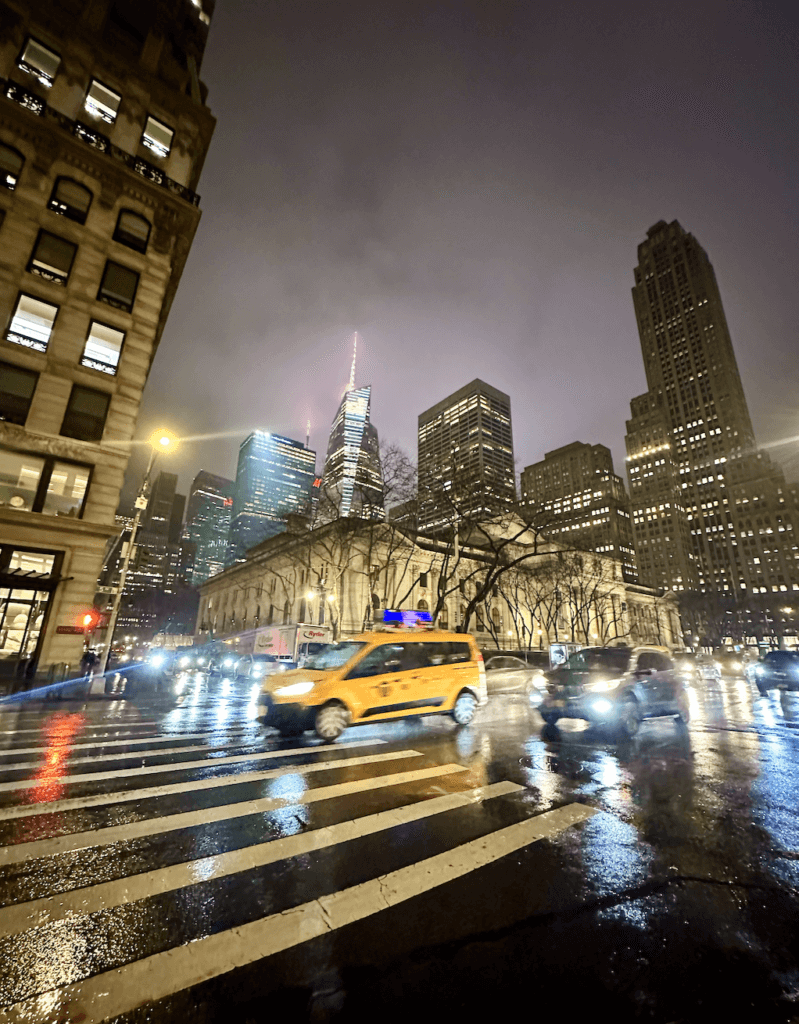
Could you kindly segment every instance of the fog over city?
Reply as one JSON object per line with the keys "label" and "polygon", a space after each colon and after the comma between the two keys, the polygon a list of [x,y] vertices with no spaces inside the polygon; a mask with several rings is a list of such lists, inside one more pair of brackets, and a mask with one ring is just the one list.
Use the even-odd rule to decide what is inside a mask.
{"label": "fog over city", "polygon": [[[330,425],[349,375],[352,333],[360,332],[358,382],[372,384],[372,417],[381,437],[398,442],[415,458],[417,414],[478,376],[511,395],[517,470],[572,440],[608,444],[622,474],[628,401],[647,389],[630,293],[637,247],[655,221],[676,219],[699,239],[714,264],[758,440],[765,443],[796,435],[795,157],[797,150],[796,10],[782,5],[677,2],[672,4],[366,3],[341,4],[219,3],[202,70],[218,122],[201,183],[203,216],[144,397],[138,436],[162,424],[166,407],[176,433],[209,438],[186,445],[167,468],[178,468],[183,490],[199,468],[234,476],[238,444],[255,426],[304,440],[308,418],[321,471]],[[772,449],[794,477],[793,447]],[[128,479],[141,474],[141,460],[132,460]]]}

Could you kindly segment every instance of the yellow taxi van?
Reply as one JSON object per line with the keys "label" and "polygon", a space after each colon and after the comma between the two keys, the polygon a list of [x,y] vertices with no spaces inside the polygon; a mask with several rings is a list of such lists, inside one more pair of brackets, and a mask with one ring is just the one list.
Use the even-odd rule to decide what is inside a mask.
{"label": "yellow taxi van", "polygon": [[470,724],[478,708],[487,702],[486,680],[482,656],[472,635],[437,630],[388,626],[331,644],[307,660],[303,667],[265,678],[259,696],[259,721],[289,737],[311,729],[324,740],[333,741],[349,726],[434,714],[449,714],[459,726]]}

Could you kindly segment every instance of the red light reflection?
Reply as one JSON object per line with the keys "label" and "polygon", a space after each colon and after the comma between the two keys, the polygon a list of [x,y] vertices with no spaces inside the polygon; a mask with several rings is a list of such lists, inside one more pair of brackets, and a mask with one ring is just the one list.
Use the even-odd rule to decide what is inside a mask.
{"label": "red light reflection", "polygon": [[[48,744],[44,754],[44,765],[31,777],[40,784],[26,791],[25,802],[34,804],[54,801],[61,797],[65,789],[65,783],[58,781],[65,774],[65,767],[71,748],[76,736],[82,729],[86,721],[85,715],[78,713],[57,713],[45,723],[44,732]],[[49,818],[38,818],[34,826],[32,819],[24,819],[19,840],[23,842],[34,840],[46,832]]]}

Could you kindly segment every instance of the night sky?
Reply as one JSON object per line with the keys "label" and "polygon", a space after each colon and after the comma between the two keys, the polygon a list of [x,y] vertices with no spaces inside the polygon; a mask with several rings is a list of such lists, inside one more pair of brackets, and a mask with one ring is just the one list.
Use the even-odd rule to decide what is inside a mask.
{"label": "night sky", "polygon": [[[762,443],[799,435],[797,340],[798,313],[799,4],[697,0],[690,2],[511,2],[218,0],[202,72],[218,125],[200,184],[202,219],[146,390],[138,434],[165,424],[183,436],[230,435],[188,442],[160,468],[179,472],[184,491],[200,468],[234,477],[238,444],[255,427],[303,439],[308,418],[321,472],[330,425],[348,377],[353,330],[359,333],[358,385],[372,383],[372,419],[382,439],[400,443],[415,460],[417,415],[476,376],[511,394],[516,470],[575,440],[609,445],[622,475],[628,401],[647,389],[630,294],[638,244],[655,221],[678,219],[704,246],[715,267],[758,440]],[[799,477],[799,446],[773,447],[792,477]]]}

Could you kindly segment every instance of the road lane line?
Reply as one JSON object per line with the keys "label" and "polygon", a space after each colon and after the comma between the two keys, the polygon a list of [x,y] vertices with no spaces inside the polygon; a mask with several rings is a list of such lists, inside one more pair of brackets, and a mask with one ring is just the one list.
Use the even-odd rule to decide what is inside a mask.
{"label": "road lane line", "polygon": [[[305,775],[314,772],[346,768],[407,758],[423,756],[421,752],[413,750],[403,750],[380,754],[366,755],[319,762],[309,762],[305,764],[263,771],[220,776],[191,782],[177,783],[126,791],[114,791],[29,805],[0,808],[0,821],[73,810],[81,810],[97,806],[155,798],[203,790],[250,783],[291,774]],[[314,750],[327,750],[331,747],[318,747]]]}
{"label": "road lane line", "polygon": [[[154,722],[145,722],[139,723],[134,722],[130,723],[107,724],[103,725],[81,726],[80,734],[90,731],[97,731],[102,729],[109,730],[130,730],[136,728],[149,729],[154,730],[158,728],[158,723]],[[29,728],[0,731],[0,736],[14,736],[20,733],[34,733],[41,734],[45,732],[48,724],[53,719],[45,719],[40,726],[33,728]],[[0,724],[3,724],[3,716],[0,714]]]}
{"label": "road lane line", "polygon": [[[451,764],[384,776],[379,776],[331,786],[322,786],[295,796],[281,797],[266,797],[235,803],[227,803],[207,809],[147,818],[127,823],[0,847],[0,867],[38,857],[51,856],[83,849],[94,848],[132,839],[143,838],[181,829],[270,811],[284,807],[313,802],[389,786],[466,771],[468,768],[455,764]],[[292,769],[289,774],[301,774]]]}
{"label": "road lane line", "polygon": [[34,1021],[55,1020],[68,1010],[86,1024],[97,1024],[295,946],[368,917],[453,881],[542,839],[551,838],[594,815],[595,810],[581,804],[571,804],[512,825],[429,858],[352,887],[244,925],[201,938],[15,1004],[0,1012],[0,1024],[30,1024]]}
{"label": "road lane line", "polygon": [[[524,788],[510,781],[430,798],[395,809],[387,810],[329,826],[207,857],[133,875],[0,909],[0,937],[67,918],[121,905],[195,884],[199,881],[219,878],[345,842],[483,800],[520,791]],[[462,765],[446,765],[314,790],[294,800],[288,799],[256,801],[270,806],[254,809],[268,811],[278,807],[312,803],[380,788],[388,788],[467,771]],[[253,813],[243,810],[231,817]]]}
{"label": "road lane line", "polygon": [[[173,772],[206,768],[250,760],[260,760],[305,754],[311,751],[337,749],[346,749],[343,744],[329,744],[317,747],[307,747],[276,751],[260,752],[244,755],[234,755],[217,758],[208,758],[192,761],[171,763],[118,770],[78,774],[71,774],[47,779],[48,785],[100,781],[150,774],[169,774]],[[0,792],[38,788],[42,783],[40,779],[0,782]],[[385,743],[384,739],[365,740],[352,746],[358,747]],[[231,744],[227,746],[241,746],[241,744]],[[37,762],[33,767],[42,767]]]}

